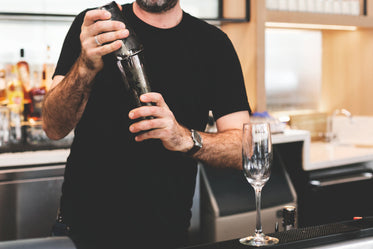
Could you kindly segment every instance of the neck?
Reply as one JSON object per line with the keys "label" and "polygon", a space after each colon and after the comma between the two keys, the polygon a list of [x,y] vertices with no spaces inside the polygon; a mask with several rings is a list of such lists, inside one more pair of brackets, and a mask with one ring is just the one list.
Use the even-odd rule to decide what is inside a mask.
{"label": "neck", "polygon": [[175,7],[165,12],[159,13],[153,13],[147,12],[139,7],[136,2],[133,2],[133,10],[136,16],[143,21],[148,24],[155,27],[163,29],[166,29],[174,27],[179,24],[182,18],[183,13],[179,1],[175,6]]}

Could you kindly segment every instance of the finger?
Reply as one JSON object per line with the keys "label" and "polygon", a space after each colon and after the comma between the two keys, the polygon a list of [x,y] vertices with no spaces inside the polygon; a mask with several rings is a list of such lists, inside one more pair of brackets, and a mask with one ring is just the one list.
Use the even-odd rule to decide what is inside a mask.
{"label": "finger", "polygon": [[142,131],[146,131],[156,129],[161,129],[166,127],[166,122],[162,119],[147,119],[140,121],[133,124],[129,127],[129,130],[133,133],[137,133]]}
{"label": "finger", "polygon": [[99,20],[106,20],[110,19],[111,15],[111,13],[105,10],[97,9],[93,9],[95,10],[91,10],[86,13],[84,19],[83,26],[89,26],[93,24]]}
{"label": "finger", "polygon": [[111,43],[103,45],[104,46],[97,46],[97,45],[94,40],[94,38],[90,38],[92,39],[91,44],[95,44],[93,45],[91,45],[90,48],[84,50],[84,55],[91,60],[95,60],[100,59],[101,61],[102,56],[103,56],[117,50],[121,47],[122,43],[120,40],[115,41]]}
{"label": "finger", "polygon": [[158,106],[143,106],[138,108],[137,108],[130,111],[129,116],[130,119],[137,119],[143,117],[154,116],[152,117],[160,118],[168,116],[171,114],[169,109],[160,107]]}
{"label": "finger", "polygon": [[162,95],[158,93],[154,92],[148,92],[150,93],[146,93],[140,96],[140,100],[145,103],[153,102],[154,103],[158,106],[163,107],[167,107],[168,110],[168,105],[166,104]]}
{"label": "finger", "polygon": [[149,139],[159,139],[163,136],[162,133],[163,133],[162,129],[153,129],[145,132],[143,132],[140,134],[136,135],[135,140],[135,141],[140,142]]}
{"label": "finger", "polygon": [[104,33],[94,36],[94,39],[98,39],[97,40],[100,44],[97,44],[96,40],[94,40],[94,42],[98,45],[106,44],[107,43],[117,40],[119,40],[127,38],[129,34],[129,31],[126,29],[122,29],[122,30],[111,32]]}
{"label": "finger", "polygon": [[126,27],[124,23],[119,21],[105,20],[103,21],[98,21],[91,25],[89,28],[90,33],[93,35],[101,34],[102,33],[115,31],[124,30]]}
{"label": "finger", "polygon": [[[120,40],[116,40],[116,41],[100,46],[97,47],[92,49],[92,53],[99,56],[103,56],[107,54],[111,53],[119,49],[122,45],[122,41]],[[94,43],[96,42],[94,41],[93,41]],[[94,39],[93,37],[92,39]]]}

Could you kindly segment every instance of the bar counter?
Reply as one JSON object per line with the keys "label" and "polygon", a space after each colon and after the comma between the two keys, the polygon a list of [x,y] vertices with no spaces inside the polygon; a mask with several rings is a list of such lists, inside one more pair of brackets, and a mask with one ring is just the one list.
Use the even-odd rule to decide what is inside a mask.
{"label": "bar counter", "polygon": [[1,144],[0,149],[0,169],[12,167],[21,167],[33,165],[64,164],[69,154],[71,144],[75,133],[71,132],[64,138],[57,141],[50,140],[42,129],[41,125],[30,126],[22,126],[22,137],[17,141],[10,141],[5,144]]}

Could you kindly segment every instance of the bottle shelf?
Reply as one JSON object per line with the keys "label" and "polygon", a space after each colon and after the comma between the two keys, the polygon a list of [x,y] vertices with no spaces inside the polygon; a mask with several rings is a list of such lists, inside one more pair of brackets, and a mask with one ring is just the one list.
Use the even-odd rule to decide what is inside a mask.
{"label": "bottle shelf", "polygon": [[265,20],[266,22],[283,23],[312,24],[325,25],[356,26],[360,28],[373,28],[373,17],[361,15],[357,16],[352,15],[330,14],[316,13],[302,12],[288,11],[266,10]]}

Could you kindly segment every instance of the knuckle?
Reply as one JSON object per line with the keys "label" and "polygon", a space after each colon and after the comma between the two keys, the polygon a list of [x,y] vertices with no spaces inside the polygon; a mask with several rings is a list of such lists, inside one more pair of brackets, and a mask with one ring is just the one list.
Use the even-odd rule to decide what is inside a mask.
{"label": "knuckle", "polygon": [[85,33],[83,30],[80,35],[80,39],[82,43],[85,39]]}
{"label": "knuckle", "polygon": [[82,47],[83,49],[88,46],[88,41],[85,39],[83,39],[81,43],[82,45]]}
{"label": "knuckle", "polygon": [[93,24],[93,25],[95,29],[102,30],[104,25],[103,21],[98,21]]}
{"label": "knuckle", "polygon": [[173,115],[172,111],[168,109],[167,111],[166,109],[166,115],[169,117],[173,116]]}
{"label": "knuckle", "polygon": [[94,14],[94,11],[92,10],[87,12],[86,12],[85,16],[85,20],[92,19]]}
{"label": "knuckle", "polygon": [[149,114],[156,114],[158,109],[158,107],[156,106],[149,106],[147,107],[149,111]]}
{"label": "knuckle", "polygon": [[157,98],[158,102],[159,101],[163,100],[163,96],[159,93],[154,93],[156,98]]}
{"label": "knuckle", "polygon": [[96,54],[96,52],[94,50],[90,49],[86,51],[86,54],[88,58],[93,58]]}
{"label": "knuckle", "polygon": [[92,57],[92,53],[91,50],[87,50],[85,53],[85,54],[87,58],[91,58]]}
{"label": "knuckle", "polygon": [[156,119],[150,119],[148,122],[150,127],[155,127],[157,123]]}

